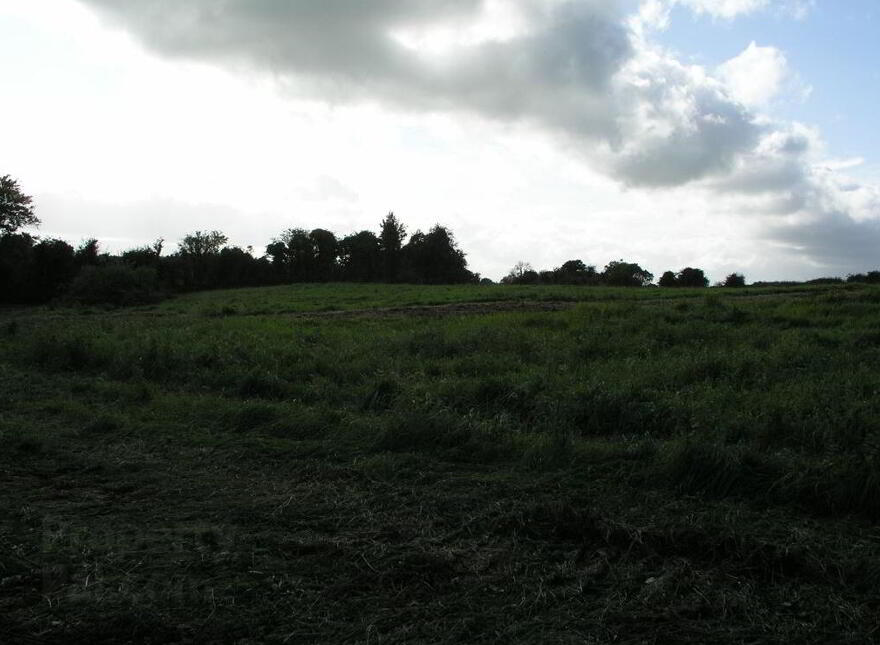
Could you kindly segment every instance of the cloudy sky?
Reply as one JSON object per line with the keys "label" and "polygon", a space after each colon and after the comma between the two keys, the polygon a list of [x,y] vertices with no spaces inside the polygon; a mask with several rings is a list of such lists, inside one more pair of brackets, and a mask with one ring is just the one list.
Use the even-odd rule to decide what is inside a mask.
{"label": "cloudy sky", "polygon": [[871,0],[161,0],[1,0],[0,5],[0,174],[12,174],[36,199],[42,234],[77,241],[93,236],[114,252],[164,237],[171,244],[193,229],[221,229],[237,244],[261,250],[286,227],[326,228],[341,234],[377,227],[391,209],[413,230],[439,222],[452,227],[474,270],[498,279],[519,259],[549,269],[575,257],[600,266],[615,258],[636,261],[656,274],[690,265],[704,267],[714,281],[735,270],[751,279],[791,279],[838,275],[880,267],[880,131],[874,111],[880,100],[880,5]]}

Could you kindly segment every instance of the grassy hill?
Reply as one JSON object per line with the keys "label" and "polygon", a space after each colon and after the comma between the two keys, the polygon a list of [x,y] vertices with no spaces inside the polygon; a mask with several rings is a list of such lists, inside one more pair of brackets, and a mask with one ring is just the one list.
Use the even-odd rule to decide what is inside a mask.
{"label": "grassy hill", "polygon": [[871,640],[876,629],[880,556],[876,525],[880,509],[880,288],[858,285],[726,290],[609,289],[566,287],[427,287],[347,284],[297,286],[194,294],[142,309],[8,309],[0,314],[0,640],[11,642],[505,642],[846,642]]}

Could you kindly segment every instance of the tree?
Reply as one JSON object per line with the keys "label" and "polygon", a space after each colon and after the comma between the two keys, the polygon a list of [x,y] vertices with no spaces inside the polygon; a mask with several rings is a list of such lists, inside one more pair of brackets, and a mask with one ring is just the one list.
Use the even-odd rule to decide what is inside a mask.
{"label": "tree", "polygon": [[726,277],[722,285],[722,286],[726,287],[737,288],[745,286],[745,279],[744,275],[736,273],[732,273]]}
{"label": "tree", "polygon": [[571,260],[564,262],[561,267],[559,267],[558,271],[566,273],[579,273],[587,271],[587,267],[583,261],[579,259]]}
{"label": "tree", "polygon": [[371,282],[380,279],[381,273],[381,263],[380,240],[373,232],[365,230],[345,237],[339,242],[341,269],[345,280],[359,282]]}
{"label": "tree", "polygon": [[257,286],[268,281],[264,275],[269,267],[268,262],[254,258],[249,247],[245,249],[235,246],[227,246],[221,250],[214,260],[216,264],[216,270],[214,274],[215,284],[209,285],[224,288],[248,286]]}
{"label": "tree", "polygon": [[586,265],[582,260],[576,259],[567,261],[553,272],[553,281],[563,284],[577,284],[588,285],[598,283],[598,274],[594,265]]}
{"label": "tree", "polygon": [[402,260],[402,250],[406,233],[406,228],[396,217],[393,212],[389,212],[380,225],[380,251],[382,256],[384,279],[388,282],[395,282],[399,280]]}
{"label": "tree", "polygon": [[866,274],[863,273],[859,274],[852,274],[848,275],[846,281],[850,283],[864,283],[875,284],[880,283],[880,271],[871,271]]}
{"label": "tree", "polygon": [[701,269],[686,267],[679,272],[676,277],[676,284],[680,287],[691,287],[704,288],[709,285],[709,281]]}
{"label": "tree", "polygon": [[0,235],[0,302],[10,302],[21,303],[29,301],[30,287],[30,272],[33,261],[33,249],[36,243],[33,237],[25,233]]}
{"label": "tree", "polygon": [[336,237],[332,232],[322,229],[314,229],[309,235],[313,248],[313,274],[310,279],[323,282],[332,280],[335,276],[337,267],[338,253],[338,242]]}
{"label": "tree", "polygon": [[287,274],[288,280],[295,282],[305,282],[311,280],[314,271],[315,259],[315,252],[312,240],[308,232],[301,228],[292,228],[283,232],[279,239],[285,246]]}
{"label": "tree", "polygon": [[634,263],[628,263],[622,260],[610,262],[605,268],[602,275],[603,282],[609,286],[632,287],[639,287],[646,286],[653,281],[653,274]]}
{"label": "tree", "polygon": [[99,264],[99,243],[97,239],[92,238],[82,242],[75,252],[76,265],[80,268],[87,266],[95,266]]}
{"label": "tree", "polygon": [[275,239],[266,248],[265,255],[269,258],[274,276],[277,281],[284,282],[287,277],[287,247],[282,241]]}
{"label": "tree", "polygon": [[159,259],[163,250],[164,238],[159,238],[153,244],[124,251],[121,255],[123,262],[134,267],[156,267],[159,263]]}
{"label": "tree", "polygon": [[665,288],[678,286],[678,285],[675,273],[672,271],[665,271],[659,280],[658,285]]}
{"label": "tree", "polygon": [[426,235],[417,230],[402,251],[405,265],[404,273],[407,281],[428,284],[454,284],[472,282],[474,275],[468,271],[464,253],[458,248],[453,235],[449,229],[437,224]]}
{"label": "tree", "polygon": [[174,279],[182,289],[206,289],[215,286],[218,266],[217,258],[223,248],[227,243],[228,239],[222,232],[214,230],[209,232],[197,231],[184,237],[179,244],[178,256],[165,264],[174,275]]}
{"label": "tree", "polygon": [[530,264],[530,263],[523,261],[518,261],[505,277],[500,280],[504,284],[520,284],[527,273],[534,273],[534,270]]}
{"label": "tree", "polygon": [[179,244],[179,254],[200,258],[218,254],[223,247],[227,244],[228,238],[218,230],[207,232],[197,231],[184,237]]}
{"label": "tree", "polygon": [[32,202],[34,198],[23,193],[20,188],[18,182],[9,175],[0,177],[0,235],[13,234],[20,228],[26,226],[39,226],[40,220],[35,216]]}
{"label": "tree", "polygon": [[30,272],[27,299],[33,302],[44,302],[61,295],[75,276],[77,271],[74,248],[64,241],[57,239],[46,239],[33,246],[32,264]]}

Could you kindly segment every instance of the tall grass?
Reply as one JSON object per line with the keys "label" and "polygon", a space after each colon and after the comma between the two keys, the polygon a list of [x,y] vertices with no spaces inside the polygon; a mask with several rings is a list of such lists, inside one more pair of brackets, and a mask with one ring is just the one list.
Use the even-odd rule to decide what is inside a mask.
{"label": "tall grass", "polygon": [[[690,494],[763,496],[769,489],[787,491],[771,497],[777,502],[787,498],[835,512],[869,512],[880,495],[873,458],[865,459],[880,431],[880,375],[875,367],[880,357],[880,291],[869,287],[799,289],[791,296],[746,291],[702,293],[555,288],[459,287],[418,288],[381,285],[335,285],[232,291],[225,303],[217,293],[198,294],[163,305],[168,314],[221,306],[242,315],[214,316],[93,315],[17,322],[0,347],[0,359],[45,371],[94,376],[122,383],[143,383],[188,395],[215,395],[243,408],[228,427],[283,433],[281,413],[270,406],[299,405],[301,424],[313,433],[358,429],[358,437],[373,432],[366,448],[383,451],[432,451],[456,459],[518,459],[528,452],[533,461],[570,467],[577,442],[614,441],[669,441],[670,449],[646,458],[668,484]],[[290,318],[257,312],[316,308],[323,297],[329,305],[354,308],[513,297],[584,300],[567,311],[422,317]]]}

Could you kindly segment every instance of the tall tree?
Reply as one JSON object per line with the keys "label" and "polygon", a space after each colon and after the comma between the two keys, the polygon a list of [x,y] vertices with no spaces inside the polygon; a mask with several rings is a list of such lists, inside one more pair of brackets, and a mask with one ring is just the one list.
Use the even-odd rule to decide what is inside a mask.
{"label": "tall tree", "polygon": [[449,284],[470,282],[474,275],[468,271],[464,253],[458,248],[453,235],[449,229],[437,224],[426,235],[417,230],[403,250],[406,269],[407,279],[422,283],[433,284]]}
{"label": "tall tree", "polygon": [[218,267],[217,259],[222,249],[226,246],[228,239],[224,234],[215,230],[208,232],[197,231],[184,237],[179,244],[179,256],[170,265],[176,265],[177,282],[185,289],[201,289],[210,288],[216,284],[216,275]]}
{"label": "tall tree", "polygon": [[0,302],[28,302],[30,292],[30,273],[33,261],[33,249],[36,243],[33,237],[25,233],[0,235]]}
{"label": "tall tree", "polygon": [[372,231],[362,231],[343,238],[340,243],[340,255],[341,269],[345,280],[359,282],[371,282],[381,279],[381,263],[380,240]]}
{"label": "tall tree", "polygon": [[41,241],[33,247],[32,263],[30,272],[28,300],[35,302],[43,302],[60,295],[74,278],[77,271],[74,248],[64,241],[56,239],[47,239]]}
{"label": "tall tree", "polygon": [[309,278],[317,281],[324,282],[332,280],[336,275],[336,271],[338,262],[338,242],[336,237],[332,232],[322,229],[314,229],[309,235],[312,244],[314,257],[313,268],[313,275]]}
{"label": "tall tree", "polygon": [[397,282],[400,278],[402,255],[402,250],[406,233],[406,228],[397,218],[393,212],[389,212],[380,224],[380,249],[382,257],[385,282]]}
{"label": "tall tree", "polygon": [[288,268],[287,247],[282,241],[275,239],[266,246],[265,254],[270,261],[275,280],[279,282],[285,282],[288,278]]}
{"label": "tall tree", "polygon": [[0,176],[0,235],[14,233],[20,228],[26,226],[37,226],[41,222],[34,213],[32,197],[23,193],[18,182],[9,175]]}
{"label": "tall tree", "polygon": [[179,254],[202,258],[211,255],[216,255],[228,243],[228,238],[218,230],[207,232],[197,231],[184,237],[179,244]]}
{"label": "tall tree", "polygon": [[287,273],[288,280],[295,282],[305,282],[313,279],[315,260],[315,252],[313,243],[308,231],[301,228],[292,228],[283,232],[279,239],[285,246]]}
{"label": "tall tree", "polygon": [[99,262],[99,243],[97,239],[92,238],[82,242],[75,252],[75,257],[76,263],[79,268],[86,266],[96,266]]}

